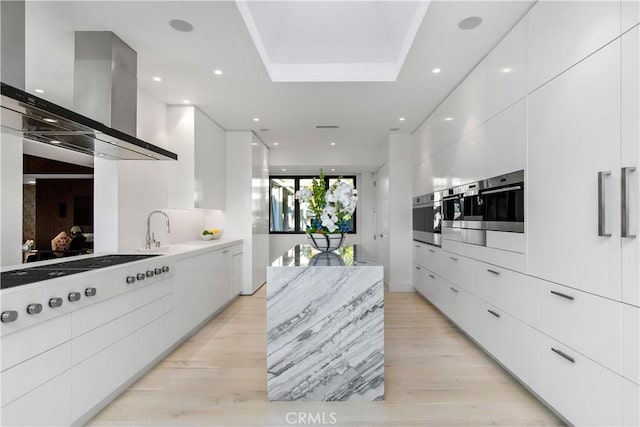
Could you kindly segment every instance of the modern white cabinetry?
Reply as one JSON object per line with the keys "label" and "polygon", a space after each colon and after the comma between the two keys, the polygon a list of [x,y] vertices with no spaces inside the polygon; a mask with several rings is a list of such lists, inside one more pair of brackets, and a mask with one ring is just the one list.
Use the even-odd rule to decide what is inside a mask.
{"label": "modern white cabinetry", "polygon": [[640,3],[636,0],[621,0],[621,32],[623,33],[639,23],[640,23]]}
{"label": "modern white cabinetry", "polygon": [[[618,39],[598,51],[536,91],[529,96],[528,199],[527,218],[529,274],[614,299],[620,299],[620,154],[620,43]],[[599,174],[602,181],[603,193],[599,199]],[[543,6],[553,3],[542,2]]]}
{"label": "modern white cabinetry", "polygon": [[640,308],[621,303],[622,313],[622,372],[623,376],[638,385],[640,385]]}
{"label": "modern white cabinetry", "polygon": [[[628,211],[628,234],[632,236],[640,236],[640,146],[640,78],[640,27],[636,27],[632,30],[626,33],[621,38],[622,51],[621,90],[622,96],[621,115],[621,167],[626,169],[620,169],[621,178],[626,180],[626,192]],[[640,307],[640,242],[640,237],[622,237],[621,241],[622,259],[622,301]],[[633,2],[637,8],[638,2]]]}
{"label": "modern white cabinetry", "polygon": [[533,329],[534,340],[532,340],[529,361],[529,386],[547,402],[574,425],[588,425],[611,426],[621,425],[622,419],[622,378],[611,371],[563,344]]}
{"label": "modern white cabinetry", "polygon": [[237,245],[232,248],[231,257],[231,280],[232,296],[234,297],[239,295],[242,293],[243,281],[243,252],[242,245]]}
{"label": "modern white cabinetry", "polygon": [[527,91],[531,92],[619,36],[620,32],[620,1],[543,1],[536,4],[526,16],[527,30]]}
{"label": "modern white cabinetry", "polygon": [[178,154],[178,160],[166,166],[170,168],[169,181],[169,206],[173,208],[195,208],[224,210],[226,206],[226,132],[194,106],[169,106],[167,112],[169,149]]}
{"label": "modern white cabinetry", "polygon": [[482,165],[478,179],[483,179],[520,170],[526,169],[526,142],[527,120],[526,101],[522,99],[489,120],[486,124],[486,143],[481,157],[474,160]]}
{"label": "modern white cabinetry", "polygon": [[482,300],[487,302],[521,321],[528,322],[530,318],[532,293],[527,281],[528,277],[522,274],[497,266],[473,260],[473,294]]}
{"label": "modern white cabinetry", "polygon": [[622,425],[632,427],[636,427],[640,425],[640,386],[637,384],[632,382],[625,378],[623,378],[623,394],[622,399],[623,413],[622,417],[623,419]]}
{"label": "modern white cabinetry", "polygon": [[[487,117],[492,117],[524,97],[525,93],[525,21],[521,20],[491,52],[486,58],[486,89]],[[485,176],[495,176],[499,174],[491,174]]]}

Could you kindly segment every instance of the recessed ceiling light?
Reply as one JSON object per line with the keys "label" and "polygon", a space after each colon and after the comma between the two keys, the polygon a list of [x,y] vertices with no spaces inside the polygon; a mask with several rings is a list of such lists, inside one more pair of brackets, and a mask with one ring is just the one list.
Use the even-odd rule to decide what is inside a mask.
{"label": "recessed ceiling light", "polygon": [[57,120],[49,118],[43,118],[44,121],[50,123],[57,123]]}
{"label": "recessed ceiling light", "polygon": [[35,89],[36,94],[37,93],[41,93],[40,94],[44,93],[44,90],[40,89]]}
{"label": "recessed ceiling light", "polygon": [[35,180],[31,180],[27,182],[27,183],[32,185],[37,183],[36,182]]}
{"label": "recessed ceiling light", "polygon": [[463,30],[470,30],[475,28],[482,24],[483,21],[481,17],[475,16],[465,18],[458,23],[458,27]]}
{"label": "recessed ceiling light", "polygon": [[218,69],[216,69],[215,71],[214,69],[214,74],[217,75],[223,75],[223,71]]}
{"label": "recessed ceiling light", "polygon": [[162,80],[162,78],[158,76],[154,76],[156,77],[153,77],[153,80],[156,82],[161,82]]}
{"label": "recessed ceiling light", "polygon": [[337,169],[333,168],[331,170],[332,172],[336,172],[334,171]]}
{"label": "recessed ceiling light", "polygon": [[254,146],[257,146],[258,144],[256,142],[252,142],[253,147]]}
{"label": "recessed ceiling light", "polygon": [[284,168],[281,169],[283,172],[287,170]]}
{"label": "recessed ceiling light", "polygon": [[193,31],[194,28],[192,24],[184,20],[178,19],[173,19],[169,21],[169,25],[174,29],[181,32],[189,32]]}
{"label": "recessed ceiling light", "polygon": [[335,142],[331,142],[330,144],[331,146],[335,146],[337,144]]}
{"label": "recessed ceiling light", "polygon": [[50,140],[51,143],[56,144],[61,144],[61,141],[57,140]]}
{"label": "recessed ceiling light", "polygon": [[272,145],[277,146],[280,144],[278,142],[273,142],[275,143]]}
{"label": "recessed ceiling light", "polygon": [[183,104],[188,104],[191,102],[188,100],[183,100],[183,102],[182,100]]}
{"label": "recessed ceiling light", "polygon": [[502,68],[501,71],[503,73],[510,73],[512,70],[512,68],[508,67],[504,67],[506,68]]}
{"label": "recessed ceiling light", "polygon": [[439,68],[434,68],[433,70],[432,68],[432,73],[437,74],[441,72],[441,69]]}
{"label": "recessed ceiling light", "polygon": [[400,116],[399,121],[405,121],[405,117],[401,117]]}
{"label": "recessed ceiling light", "polygon": [[454,119],[451,117],[445,117],[444,120],[447,121],[451,121]]}
{"label": "recessed ceiling light", "polygon": [[255,122],[259,122],[260,120],[260,119],[256,117],[257,118],[253,118],[254,123]]}

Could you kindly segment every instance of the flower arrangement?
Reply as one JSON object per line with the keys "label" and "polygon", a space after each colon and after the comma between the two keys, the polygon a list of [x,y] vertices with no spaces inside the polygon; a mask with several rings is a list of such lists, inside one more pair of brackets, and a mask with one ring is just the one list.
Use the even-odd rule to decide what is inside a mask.
{"label": "flower arrangement", "polygon": [[358,198],[356,189],[350,184],[339,179],[327,189],[325,187],[325,181],[323,172],[321,168],[319,178],[313,178],[311,186],[301,188],[296,194],[296,198],[300,201],[301,205],[313,215],[306,230],[307,233],[342,233],[350,231],[348,223],[355,211]]}

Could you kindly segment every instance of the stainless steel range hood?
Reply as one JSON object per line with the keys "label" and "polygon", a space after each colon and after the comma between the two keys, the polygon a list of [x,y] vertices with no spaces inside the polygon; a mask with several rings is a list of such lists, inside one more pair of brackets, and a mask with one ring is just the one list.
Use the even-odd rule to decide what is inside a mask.
{"label": "stainless steel range hood", "polygon": [[101,123],[4,83],[1,86],[2,127],[3,131],[19,134],[28,139],[72,150],[106,159],[119,160],[177,160],[176,154],[109,127]]}

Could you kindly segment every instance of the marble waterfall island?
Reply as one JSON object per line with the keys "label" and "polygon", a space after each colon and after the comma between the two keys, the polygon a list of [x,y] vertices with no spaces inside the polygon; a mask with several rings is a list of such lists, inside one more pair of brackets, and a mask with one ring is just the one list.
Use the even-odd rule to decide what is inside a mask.
{"label": "marble waterfall island", "polygon": [[273,262],[267,269],[267,393],[269,401],[319,401],[384,400],[384,301],[383,266],[370,259],[361,246],[348,246],[332,253],[320,253],[308,245],[298,245]]}

